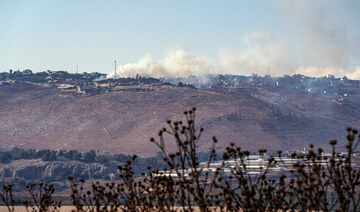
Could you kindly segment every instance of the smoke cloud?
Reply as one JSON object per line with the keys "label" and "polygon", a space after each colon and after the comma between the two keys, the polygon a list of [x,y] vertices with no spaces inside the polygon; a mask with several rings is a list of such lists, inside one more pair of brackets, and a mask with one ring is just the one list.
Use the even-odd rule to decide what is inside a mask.
{"label": "smoke cloud", "polygon": [[277,75],[277,76],[285,74],[291,68],[291,64],[287,55],[287,49],[285,45],[276,40],[276,38],[274,34],[270,32],[254,32],[256,33],[247,34],[243,36],[243,45],[246,47],[240,51],[238,50],[224,49],[219,52],[219,61],[222,69],[227,73],[246,75],[250,75],[254,73],[262,75],[268,74],[268,70],[272,75]]}
{"label": "smoke cloud", "polygon": [[[153,60],[150,56],[146,56],[142,58],[139,62],[135,64],[131,64],[121,65],[117,68],[117,77],[125,77],[134,76],[138,73],[140,76],[151,77],[157,77],[155,78],[164,77],[174,78],[179,77],[188,77],[192,75],[196,76],[200,76],[211,73],[213,66],[214,62],[209,59],[193,54],[191,54],[186,51],[182,49],[177,50],[169,52],[166,57],[162,60],[158,62]],[[114,72],[106,77],[110,78],[116,77]]]}
{"label": "smoke cloud", "polygon": [[275,6],[274,13],[277,17],[279,22],[283,23],[287,32],[292,34],[291,42],[288,42],[288,48],[292,50],[289,56],[293,59],[292,63],[301,64],[302,67],[297,67],[295,71],[291,72],[292,74],[297,73],[315,77],[321,77],[330,74],[339,77],[346,76],[352,79],[360,79],[358,72],[359,68],[354,66],[353,61],[357,61],[356,58],[359,54],[359,38],[355,38],[350,34],[354,29],[348,26],[354,25],[356,18],[351,16],[355,15],[360,2],[352,1],[318,0],[320,1],[305,0],[299,1],[295,0],[283,1],[275,0]]}
{"label": "smoke cloud", "polygon": [[348,30],[339,19],[339,10],[351,11],[346,2],[345,1],[321,0],[317,1],[307,0],[298,1],[294,0],[288,1],[275,1],[276,8],[274,12],[278,15],[279,20],[286,27],[286,31],[292,35],[293,42],[289,43],[290,47],[295,50],[294,54],[299,55],[299,61],[305,65],[318,66],[327,66],[348,68],[349,60],[349,45],[351,41],[348,35]]}
{"label": "smoke cloud", "polygon": [[[261,31],[244,34],[242,38],[241,48],[237,49],[231,48],[225,48],[218,51],[218,58],[212,59],[189,53],[183,49],[169,52],[161,61],[155,61],[149,56],[144,57],[134,64],[119,65],[117,72],[117,77],[126,77],[138,74],[149,77],[163,77],[174,78],[178,77],[199,76],[211,73],[214,67],[217,73],[247,75],[255,74],[264,75],[269,72],[273,76],[281,76],[285,74],[302,74],[314,77],[326,76],[330,74],[339,77],[346,76],[351,79],[360,79],[360,68],[358,63],[360,55],[360,39],[350,26],[354,26],[360,18],[357,11],[360,6],[359,1],[311,0],[291,0],[285,1],[273,0],[271,9],[274,23],[280,30],[275,32],[285,36],[280,37],[271,31]],[[114,77],[114,73],[110,73],[107,78]],[[345,19],[338,18],[346,15]]]}
{"label": "smoke cloud", "polygon": [[314,66],[310,66],[306,67],[298,67],[294,74],[300,74],[308,76],[317,77],[321,77],[329,75],[333,75],[337,77],[341,77],[345,76],[345,72],[342,68],[332,67],[323,67],[325,68]]}
{"label": "smoke cloud", "polygon": [[347,72],[343,69],[338,67],[322,67],[311,66],[307,67],[298,67],[294,74],[300,74],[308,76],[317,77],[321,77],[330,75],[334,75],[336,77],[340,77],[340,78],[345,76],[350,79],[359,80],[360,80],[360,67],[356,67],[356,69],[352,72]]}
{"label": "smoke cloud", "polygon": [[355,71],[354,71],[351,73],[347,73],[346,75],[349,79],[353,79],[360,80],[360,67],[356,67]]}

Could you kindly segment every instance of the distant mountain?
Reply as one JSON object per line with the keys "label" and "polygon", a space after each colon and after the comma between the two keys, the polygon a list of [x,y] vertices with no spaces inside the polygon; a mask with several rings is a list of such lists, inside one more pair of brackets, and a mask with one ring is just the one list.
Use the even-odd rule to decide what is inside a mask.
{"label": "distant mountain", "polygon": [[[102,76],[98,73],[86,74],[73,74],[53,72],[31,73],[0,73],[0,149],[8,150],[14,147],[44,149],[74,149],[80,151],[96,150],[102,152],[133,154],[144,156],[154,155],[158,150],[149,140],[150,136],[156,137],[159,129],[166,125],[166,119],[178,120],[183,118],[181,112],[192,107],[197,107],[197,126],[206,128],[198,148],[205,151],[209,149],[212,135],[218,137],[220,150],[232,141],[250,151],[256,151],[261,148],[272,150],[301,150],[308,147],[310,143],[326,148],[330,139],[344,140],[346,134],[345,127],[349,125],[360,128],[360,98],[359,81],[352,81],[345,79],[337,79],[330,76],[325,78],[309,78],[299,75],[278,78],[253,76],[247,77],[230,75],[226,76],[222,75],[208,77],[206,82],[195,81],[199,84],[187,85],[190,81],[166,82],[141,77],[112,80],[96,80]],[[170,136],[168,149],[174,148]]]}

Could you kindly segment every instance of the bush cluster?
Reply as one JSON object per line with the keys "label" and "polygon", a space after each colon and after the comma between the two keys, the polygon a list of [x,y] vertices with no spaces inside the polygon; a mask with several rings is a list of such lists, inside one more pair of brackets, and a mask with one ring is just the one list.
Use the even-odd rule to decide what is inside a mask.
{"label": "bush cluster", "polygon": [[15,148],[9,152],[0,152],[0,163],[8,163],[14,160],[27,159],[41,159],[44,161],[72,160],[81,161],[81,162],[90,163],[96,162],[101,163],[105,163],[110,161],[125,162],[131,158],[131,156],[121,154],[111,155],[98,155],[93,149],[88,152],[82,153],[75,150],[65,151],[67,150],[52,151],[54,150],[41,150],[37,151],[34,149],[25,150],[20,148]]}

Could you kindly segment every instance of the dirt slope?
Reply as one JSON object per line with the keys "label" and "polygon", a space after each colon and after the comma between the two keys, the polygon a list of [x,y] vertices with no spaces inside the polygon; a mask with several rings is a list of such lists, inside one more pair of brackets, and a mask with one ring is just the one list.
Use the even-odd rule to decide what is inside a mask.
{"label": "dirt slope", "polygon": [[[204,136],[200,145],[201,150],[207,150],[210,146],[211,135],[217,136],[219,140],[219,148],[234,142],[251,151],[256,151],[260,148],[267,148],[271,150],[293,150],[307,148],[309,143],[314,143],[318,146],[327,146],[328,141],[333,138],[342,139],[346,133],[344,129],[347,125],[360,126],[358,119],[360,115],[358,109],[344,105],[340,106],[328,99],[303,94],[283,93],[265,93],[269,91],[256,91],[264,96],[256,97],[238,92],[224,92],[162,85],[151,91],[122,90],[91,96],[77,96],[52,88],[39,87],[26,84],[0,88],[0,149],[10,149],[14,147],[45,149],[75,149],[80,151],[97,150],[103,152],[131,154],[138,154],[142,156],[149,156],[157,152],[156,147],[148,141],[150,136],[155,136],[160,128],[166,125],[166,119],[180,119],[183,111],[194,106],[198,108],[197,119],[197,124],[205,128]],[[281,100],[275,101],[263,97],[277,94]]]}

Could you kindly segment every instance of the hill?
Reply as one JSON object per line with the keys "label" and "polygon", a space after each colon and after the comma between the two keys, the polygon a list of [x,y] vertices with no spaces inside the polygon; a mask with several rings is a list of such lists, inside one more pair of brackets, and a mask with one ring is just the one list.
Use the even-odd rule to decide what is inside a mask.
{"label": "hill", "polygon": [[[97,74],[87,78],[82,75],[77,80],[71,75],[58,78],[64,82],[49,79],[35,82],[31,77],[40,77],[35,74],[27,74],[27,80],[14,78],[13,74],[2,74],[2,84],[0,88],[0,149],[8,150],[14,147],[59,150],[59,149],[84,151],[95,150],[101,152],[132,154],[143,156],[153,156],[158,150],[148,139],[156,136],[159,129],[166,125],[166,119],[177,120],[182,118],[182,111],[197,106],[197,126],[206,128],[199,146],[204,152],[210,148],[211,135],[218,137],[220,150],[230,142],[234,142],[251,151],[256,151],[261,148],[272,150],[301,150],[308,147],[310,143],[327,148],[329,139],[343,139],[346,125],[360,127],[360,97],[357,85],[343,85],[338,90],[350,93],[335,94],[330,92],[325,94],[311,93],[286,87],[270,86],[265,83],[260,84],[255,82],[241,83],[237,86],[213,84],[211,88],[205,86],[198,88],[184,84],[174,85],[154,79],[143,78],[93,81],[101,75]],[[44,74],[44,79],[54,74]],[[268,78],[275,82],[280,79]],[[26,76],[18,72],[18,77]],[[217,82],[222,82],[219,77]]]}

